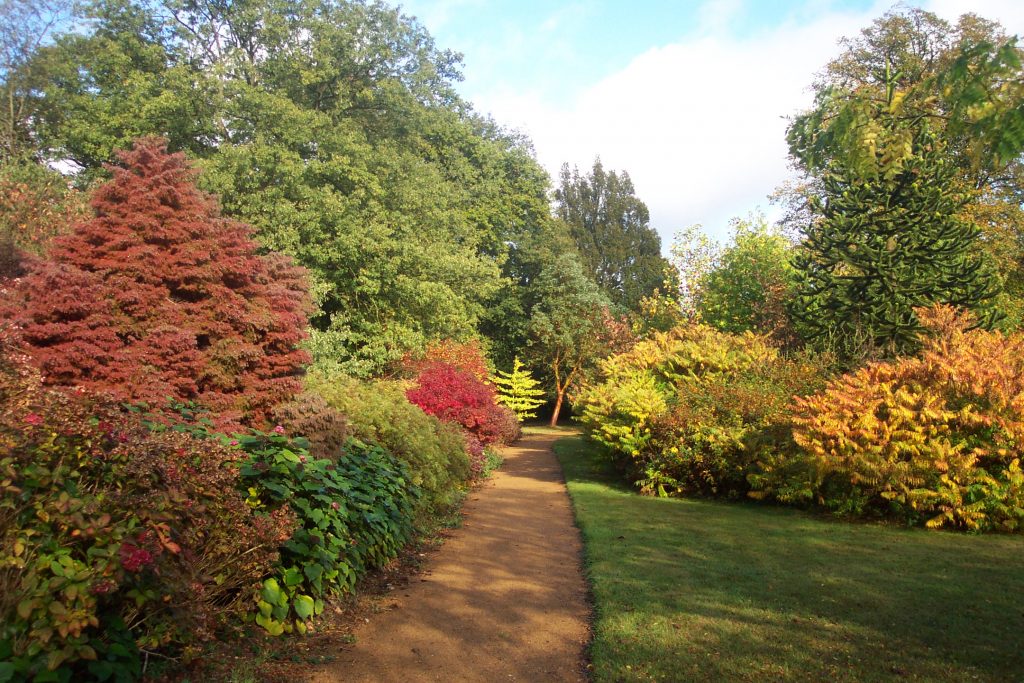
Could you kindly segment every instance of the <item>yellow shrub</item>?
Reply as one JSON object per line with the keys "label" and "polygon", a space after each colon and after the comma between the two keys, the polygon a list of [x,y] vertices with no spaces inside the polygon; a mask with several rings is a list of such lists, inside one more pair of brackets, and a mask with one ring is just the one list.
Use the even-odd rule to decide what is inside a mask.
{"label": "yellow shrub", "polygon": [[918,312],[930,334],[920,356],[889,363],[876,363],[831,382],[823,393],[796,402],[793,439],[804,449],[802,478],[772,476],[771,467],[757,486],[781,499],[815,496],[821,504],[847,512],[891,512],[932,527],[953,526],[971,529],[1018,529],[1024,520],[1024,481],[1020,467],[1021,447],[1024,442],[1024,335],[971,329],[972,319],[945,306]]}

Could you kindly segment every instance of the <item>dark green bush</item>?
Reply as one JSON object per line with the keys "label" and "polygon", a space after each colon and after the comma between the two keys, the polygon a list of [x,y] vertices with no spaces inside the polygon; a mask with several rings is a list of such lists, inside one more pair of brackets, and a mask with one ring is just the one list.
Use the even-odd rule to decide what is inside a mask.
{"label": "dark green bush", "polygon": [[421,491],[410,481],[407,466],[382,448],[350,440],[334,460],[309,456],[305,439],[289,439],[280,427],[273,433],[238,436],[239,446],[251,456],[241,469],[242,485],[248,488],[250,506],[267,511],[290,510],[298,520],[298,527],[282,547],[278,577],[267,580],[259,597],[257,622],[272,634],[308,629],[308,621],[322,610],[322,598],[349,591],[367,570],[380,567],[395,557],[412,535],[414,507]]}
{"label": "dark green bush", "polygon": [[418,502],[422,512],[429,513],[443,510],[457,503],[465,483],[470,475],[470,464],[465,441],[457,429],[427,414],[406,400],[404,383],[392,381],[365,382],[344,376],[325,377],[321,375],[308,378],[307,385],[347,418],[352,436],[366,443],[379,444],[407,465],[411,481],[422,489],[423,495]]}

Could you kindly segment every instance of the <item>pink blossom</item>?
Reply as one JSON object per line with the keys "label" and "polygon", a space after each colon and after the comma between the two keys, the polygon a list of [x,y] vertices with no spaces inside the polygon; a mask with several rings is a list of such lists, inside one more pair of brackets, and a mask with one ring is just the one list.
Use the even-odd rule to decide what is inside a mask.
{"label": "pink blossom", "polygon": [[280,434],[284,434],[285,430],[283,426],[279,424],[273,429],[274,433]]}
{"label": "pink blossom", "polygon": [[231,446],[237,446],[239,443],[239,441],[235,439],[232,439],[229,444]]}

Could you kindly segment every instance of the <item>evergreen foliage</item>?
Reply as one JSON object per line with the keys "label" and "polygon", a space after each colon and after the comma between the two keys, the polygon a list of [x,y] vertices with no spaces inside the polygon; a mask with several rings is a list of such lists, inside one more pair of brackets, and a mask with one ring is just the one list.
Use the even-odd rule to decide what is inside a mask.
{"label": "evergreen foliage", "polygon": [[978,312],[983,326],[991,326],[998,315],[989,305],[999,290],[999,281],[977,250],[980,228],[959,216],[969,196],[958,190],[957,171],[945,157],[942,144],[925,130],[913,137],[911,154],[883,171],[868,175],[842,162],[833,163],[823,177],[823,197],[816,202],[823,220],[809,224],[796,260],[798,297],[792,310],[807,337],[820,340],[830,335],[862,339],[889,355],[915,349],[921,329],[914,308],[942,302]]}
{"label": "evergreen foliage", "polygon": [[180,154],[168,154],[163,140],[147,138],[121,156],[123,166],[112,168],[114,178],[97,189],[91,201],[95,217],[77,224],[72,233],[55,241],[49,258],[22,279],[7,306],[10,318],[21,327],[31,354],[48,384],[89,387],[129,401],[142,401],[161,407],[169,397],[182,401],[194,401],[216,412],[218,422],[231,425],[243,420],[256,423],[266,418],[271,407],[300,390],[299,376],[308,356],[296,346],[304,339],[308,298],[304,272],[283,255],[259,256],[248,226],[222,217],[215,201],[194,187],[195,172]]}
{"label": "evergreen foliage", "polygon": [[630,310],[639,310],[641,299],[650,295],[661,285],[667,262],[660,254],[661,244],[660,237],[649,225],[648,207],[637,197],[630,176],[625,172],[606,171],[598,158],[590,172],[582,176],[577,168],[562,167],[559,186],[555,192],[555,215],[568,225],[585,268],[613,303]]}
{"label": "evergreen foliage", "polygon": [[515,357],[511,373],[497,370],[491,381],[497,388],[497,397],[498,401],[513,411],[520,422],[532,417],[536,417],[536,409],[546,402],[541,398],[546,393],[539,388],[540,382],[533,377],[529,370],[525,368],[518,357]]}

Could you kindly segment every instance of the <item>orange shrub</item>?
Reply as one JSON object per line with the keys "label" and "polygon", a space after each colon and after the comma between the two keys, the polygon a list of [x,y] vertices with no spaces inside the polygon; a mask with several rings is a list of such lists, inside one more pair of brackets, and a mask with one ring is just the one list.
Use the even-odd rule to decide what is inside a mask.
{"label": "orange shrub", "polygon": [[795,402],[794,440],[805,451],[798,462],[765,463],[763,476],[756,477],[755,487],[782,500],[816,499],[820,503],[842,512],[892,514],[932,527],[949,526],[971,529],[1017,530],[1024,521],[1024,475],[1019,464],[1024,437],[1024,334],[1009,335],[972,328],[973,319],[946,306],[917,312],[929,333],[920,356],[889,363],[876,363],[831,382],[823,393]]}

